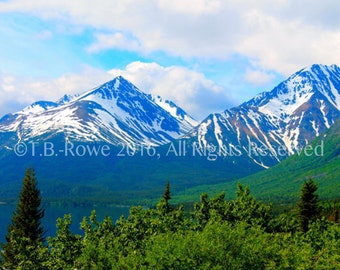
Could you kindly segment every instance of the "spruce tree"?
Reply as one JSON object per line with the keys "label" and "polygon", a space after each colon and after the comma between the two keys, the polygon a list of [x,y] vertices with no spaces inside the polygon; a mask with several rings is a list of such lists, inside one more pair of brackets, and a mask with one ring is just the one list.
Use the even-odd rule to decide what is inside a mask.
{"label": "spruce tree", "polygon": [[305,233],[308,229],[310,221],[315,221],[320,215],[321,212],[318,203],[318,196],[316,193],[317,189],[317,185],[314,183],[312,179],[308,179],[310,180],[304,182],[301,190],[301,194],[300,199],[297,206],[299,223],[301,231]]}
{"label": "spruce tree", "polygon": [[168,203],[171,198],[170,189],[170,185],[168,181],[166,183],[165,191],[164,189],[163,197],[166,203],[167,205]]}
{"label": "spruce tree", "polygon": [[38,188],[34,170],[30,168],[27,168],[25,178],[24,176],[22,189],[19,196],[19,200],[12,218],[11,223],[8,227],[8,232],[5,238],[7,242],[2,245],[3,250],[2,255],[5,267],[11,269],[15,268],[25,260],[31,260],[33,263],[37,258],[33,258],[34,252],[31,251],[36,249],[40,246],[42,246],[44,240],[43,236],[44,232],[41,221],[44,215],[44,209],[40,208],[41,200],[40,190]]}
{"label": "spruce tree", "polygon": [[166,214],[172,211],[172,209],[169,203],[169,201],[171,198],[170,189],[170,185],[168,181],[167,180],[166,185],[163,193],[163,197],[162,198],[157,205],[157,209],[163,214]]}

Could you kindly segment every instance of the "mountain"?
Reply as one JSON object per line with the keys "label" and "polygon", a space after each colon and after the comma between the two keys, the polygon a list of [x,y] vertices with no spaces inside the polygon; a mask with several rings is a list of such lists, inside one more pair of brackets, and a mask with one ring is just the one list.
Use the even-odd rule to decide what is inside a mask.
{"label": "mountain", "polygon": [[228,198],[233,198],[235,188],[238,182],[250,187],[251,193],[255,196],[260,199],[285,203],[294,202],[299,198],[300,190],[304,180],[311,178],[318,184],[318,195],[323,199],[335,199],[339,198],[340,190],[340,119],[334,123],[330,129],[320,135],[311,142],[309,146],[302,149],[279,164],[270,168],[243,178],[219,184],[199,186],[180,192],[177,196],[173,196],[173,199],[180,202],[197,200],[202,192],[206,192],[211,195],[215,195],[223,191],[225,192]]}
{"label": "mountain", "polygon": [[204,183],[218,183],[227,179],[235,179],[262,169],[242,159],[238,162],[223,160],[212,161],[215,155],[193,156],[191,152],[186,153],[186,145],[176,140],[189,132],[197,123],[182,109],[172,102],[157,96],[146,95],[122,77],[117,78],[79,96],[65,96],[56,102],[38,101],[17,113],[5,115],[0,121],[0,198],[15,198],[20,187],[23,173],[28,166],[35,167],[42,193],[45,199],[81,202],[108,200],[112,203],[130,203],[159,196],[163,190],[165,179],[171,181],[173,192]]}
{"label": "mountain", "polygon": [[336,66],[314,65],[299,71],[280,84],[271,91],[263,93],[237,107],[218,113],[211,114],[197,126],[194,120],[172,102],[164,100],[160,97],[145,94],[123,78],[119,77],[81,95],[75,96],[65,96],[56,102],[37,102],[17,113],[6,115],[0,121],[0,198],[15,198],[20,187],[22,176],[29,165],[36,169],[43,197],[70,202],[107,201],[111,203],[139,203],[159,197],[163,190],[165,181],[169,180],[173,192],[187,191],[196,186],[224,183],[232,183],[236,180],[273,166],[308,146],[313,138],[330,128],[340,116],[340,69]]}
{"label": "mountain", "polygon": [[183,137],[203,148],[211,146],[217,149],[235,149],[238,154],[265,168],[275,165],[305,146],[314,138],[329,128],[340,116],[340,70],[338,66],[313,65],[297,72],[281,83],[271,91],[262,93],[237,107],[218,113],[211,114],[189,134]]}
{"label": "mountain", "polygon": [[121,144],[158,145],[167,143],[189,132],[197,123],[183,110],[172,102],[163,100],[159,97],[156,99],[142,92],[138,88],[122,77],[117,78],[81,95],[74,97],[66,95],[56,102],[41,101],[36,102],[17,113],[5,115],[0,121],[0,137],[3,146],[13,146],[16,142],[23,141],[36,142],[50,140],[56,137],[62,137],[65,141],[86,142],[103,142],[115,145]]}

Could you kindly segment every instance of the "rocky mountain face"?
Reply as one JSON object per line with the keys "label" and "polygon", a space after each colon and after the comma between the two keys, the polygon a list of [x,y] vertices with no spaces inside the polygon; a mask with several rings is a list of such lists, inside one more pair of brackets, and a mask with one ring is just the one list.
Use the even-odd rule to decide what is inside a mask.
{"label": "rocky mountain face", "polygon": [[102,142],[115,145],[126,144],[151,145],[155,146],[167,143],[189,132],[197,123],[182,109],[177,106],[172,102],[164,100],[160,97],[153,97],[142,92],[138,88],[122,77],[118,77],[98,87],[77,97],[65,96],[56,102],[42,101],[36,102],[16,113],[5,115],[0,121],[0,145],[9,147],[20,141],[45,141],[59,136],[66,141],[85,142]]}
{"label": "rocky mountain face", "polygon": [[202,148],[212,148],[217,149],[226,156],[243,156],[266,168],[275,164],[305,147],[311,140],[329,128],[340,116],[340,70],[338,66],[313,65],[297,72],[281,83],[271,91],[262,93],[237,107],[218,113],[211,114],[189,134],[184,137]]}

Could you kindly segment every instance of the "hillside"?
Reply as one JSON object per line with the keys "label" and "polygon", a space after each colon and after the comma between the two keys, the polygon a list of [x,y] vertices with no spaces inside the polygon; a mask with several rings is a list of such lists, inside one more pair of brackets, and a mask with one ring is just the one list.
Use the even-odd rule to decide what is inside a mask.
{"label": "hillside", "polygon": [[318,192],[319,196],[324,199],[331,199],[338,198],[340,193],[340,121],[338,120],[330,129],[311,142],[310,146],[305,147],[301,152],[290,157],[279,164],[267,170],[236,180],[220,184],[199,186],[185,190],[173,198],[177,201],[192,201],[197,199],[202,192],[206,192],[212,195],[225,191],[227,198],[233,198],[235,188],[240,181],[243,185],[249,186],[252,193],[255,197],[266,200],[287,202],[296,200],[299,195],[299,188],[304,180],[312,177],[319,187]]}

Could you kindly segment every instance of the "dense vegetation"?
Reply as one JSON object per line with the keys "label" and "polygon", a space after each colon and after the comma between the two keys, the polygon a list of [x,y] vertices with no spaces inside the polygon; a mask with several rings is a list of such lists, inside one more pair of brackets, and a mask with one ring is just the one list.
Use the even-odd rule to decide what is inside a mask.
{"label": "dense vegetation", "polygon": [[[199,202],[195,203],[193,212],[187,216],[182,205],[175,207],[169,203],[171,199],[169,182],[167,183],[163,196],[154,208],[144,208],[140,206],[131,207],[129,217],[122,217],[115,223],[108,216],[101,221],[97,220],[95,211],[88,217],[84,217],[81,226],[84,235],[73,234],[70,229],[72,218],[68,214],[57,220],[57,234],[53,237],[49,237],[44,242],[41,237],[40,225],[28,229],[36,233],[14,234],[10,243],[21,246],[24,242],[24,249],[16,249],[16,253],[10,253],[12,258],[2,255],[2,264],[7,269],[340,269],[340,240],[339,209],[337,204],[319,204],[317,193],[317,188],[312,179],[304,182],[301,189],[300,200],[295,209],[274,217],[271,212],[271,206],[256,200],[250,193],[249,189],[239,184],[237,188],[235,199],[226,201],[224,193],[210,199],[207,194],[202,194]],[[34,202],[32,209],[39,214],[31,217],[27,222],[38,224],[43,214],[39,204],[40,192],[27,192],[33,189],[27,189],[24,184],[13,222],[9,229],[9,235],[13,232],[18,215],[24,215],[18,210],[29,208],[30,202]],[[36,179],[28,171],[29,179]],[[5,243],[4,250],[8,249]]]}

